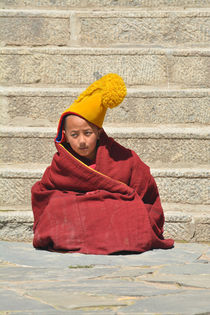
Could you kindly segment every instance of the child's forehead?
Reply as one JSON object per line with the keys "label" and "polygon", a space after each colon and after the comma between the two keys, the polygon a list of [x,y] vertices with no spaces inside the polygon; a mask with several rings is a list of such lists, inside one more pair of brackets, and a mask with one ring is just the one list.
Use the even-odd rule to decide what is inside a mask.
{"label": "child's forehead", "polygon": [[65,120],[65,124],[66,128],[71,129],[81,129],[79,128],[87,129],[91,129],[95,128],[93,127],[98,128],[83,118],[79,116],[70,114],[72,115],[70,115],[66,116]]}

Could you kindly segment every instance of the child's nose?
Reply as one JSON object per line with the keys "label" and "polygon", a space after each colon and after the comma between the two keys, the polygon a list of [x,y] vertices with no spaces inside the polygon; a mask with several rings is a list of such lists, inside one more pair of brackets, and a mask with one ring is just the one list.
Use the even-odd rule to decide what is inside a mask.
{"label": "child's nose", "polygon": [[81,144],[85,144],[85,139],[84,135],[80,135],[79,140],[80,145]]}

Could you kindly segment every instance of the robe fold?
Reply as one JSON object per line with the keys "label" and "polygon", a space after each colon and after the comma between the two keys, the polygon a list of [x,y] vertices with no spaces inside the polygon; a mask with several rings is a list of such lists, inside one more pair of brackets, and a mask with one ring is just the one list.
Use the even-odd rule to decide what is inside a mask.
{"label": "robe fold", "polygon": [[172,248],[173,240],[163,238],[164,216],[157,187],[154,179],[150,173],[149,167],[143,163],[134,151],[125,148],[109,137],[102,131],[96,157],[96,165],[94,170],[84,163],[70,151],[65,143],[55,143],[58,152],[54,155],[51,165],[46,170],[41,180],[34,184],[32,188],[32,206],[34,217],[34,235],[33,244],[35,248],[59,251],[78,252],[88,254],[108,254],[124,252],[142,252],[156,248]]}

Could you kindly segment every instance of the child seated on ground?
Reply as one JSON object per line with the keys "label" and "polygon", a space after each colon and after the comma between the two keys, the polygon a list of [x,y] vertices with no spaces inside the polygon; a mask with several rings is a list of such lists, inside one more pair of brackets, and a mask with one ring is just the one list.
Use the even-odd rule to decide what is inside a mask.
{"label": "child seated on ground", "polygon": [[164,216],[157,187],[154,179],[150,173],[149,167],[142,162],[135,152],[122,146],[108,136],[102,128],[103,121],[108,107],[112,108],[120,104],[126,95],[126,89],[123,79],[116,74],[108,74],[91,85],[79,97],[61,116],[55,141],[57,152],[54,156],[51,165],[46,170],[41,180],[32,187],[32,205],[34,216],[34,237],[33,244],[35,248],[58,251],[78,252],[88,254],[138,253],[157,248],[171,248],[174,240],[164,239],[163,234]]}

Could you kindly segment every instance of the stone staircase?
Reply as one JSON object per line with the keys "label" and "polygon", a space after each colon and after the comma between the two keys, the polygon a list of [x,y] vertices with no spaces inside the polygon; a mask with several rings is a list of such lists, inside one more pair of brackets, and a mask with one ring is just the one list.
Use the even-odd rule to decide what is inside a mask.
{"label": "stone staircase", "polygon": [[121,105],[107,113],[105,128],[108,134],[124,145],[134,149],[145,163],[149,165],[158,185],[166,217],[165,234],[178,240],[195,241],[210,241],[209,177],[210,173],[209,146],[210,117],[209,102],[210,89],[209,60],[210,50],[209,41],[210,1],[180,0],[118,0],[65,0],[36,0],[0,0],[0,104],[1,108],[0,125],[0,193],[0,238],[10,240],[31,240],[33,219],[30,202],[30,188],[42,175],[44,170],[50,163],[55,150],[53,141],[59,116],[88,85],[106,73],[115,72],[123,77],[128,88],[128,95]]}

